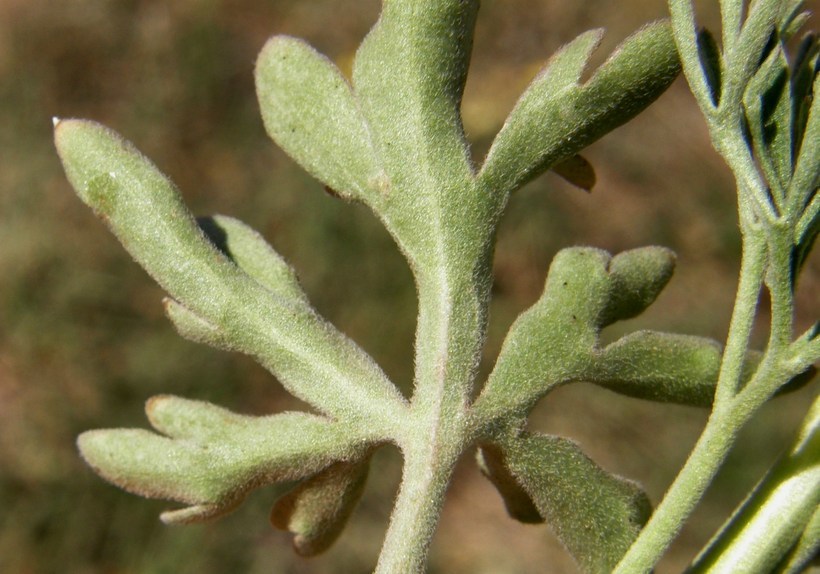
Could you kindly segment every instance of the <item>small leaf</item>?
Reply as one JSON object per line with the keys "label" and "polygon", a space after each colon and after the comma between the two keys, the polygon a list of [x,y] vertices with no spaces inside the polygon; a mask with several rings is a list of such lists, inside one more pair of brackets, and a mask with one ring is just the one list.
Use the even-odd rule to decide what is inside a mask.
{"label": "small leaf", "polygon": [[792,138],[794,131],[792,125],[792,98],[788,63],[782,48],[779,43],[771,52],[749,83],[744,94],[744,105],[747,121],[752,137],[755,152],[767,181],[775,194],[778,206],[783,206],[787,189],[790,184],[793,166],[792,149]]}
{"label": "small leaf", "polygon": [[480,447],[477,451],[477,462],[482,473],[496,488],[503,500],[508,514],[513,518],[525,524],[534,524],[543,523],[544,519],[535,506],[532,499],[519,483],[506,464],[503,449],[494,444],[488,443]]}
{"label": "small leaf", "polygon": [[[521,96],[494,141],[481,170],[480,178],[490,187],[500,187],[512,191],[545,171],[560,158],[563,130],[571,129],[563,117],[560,103],[570,90],[577,89],[577,85],[591,55],[600,43],[603,33],[601,28],[584,33],[562,48],[556,53]],[[571,157],[571,153],[564,153],[564,157]]]}
{"label": "small leaf", "polygon": [[805,4],[805,0],[788,0],[782,14],[781,20],[777,27],[784,42],[788,42],[800,29],[810,17],[811,13],[803,10]]}
{"label": "small leaf", "polygon": [[611,281],[609,301],[599,323],[602,327],[617,321],[636,317],[652,304],[671,278],[675,264],[675,254],[670,250],[662,247],[650,246],[623,252],[616,255],[609,264],[609,272]]}
{"label": "small leaf", "polygon": [[[789,191],[801,211],[808,210],[820,184],[820,98],[817,94],[820,90],[820,75],[815,74],[812,88],[811,103],[806,120],[802,144],[796,159],[794,173]],[[809,227],[810,220],[803,220],[802,230],[798,227],[798,231],[801,232]]]}
{"label": "small leaf", "polygon": [[258,57],[256,68],[256,81],[258,97],[266,129],[275,142],[306,170],[344,197],[362,199],[372,192],[375,180],[380,170],[370,139],[368,128],[355,97],[347,81],[333,63],[301,40],[284,36],[276,36],[268,41]]}
{"label": "small leaf", "polygon": [[611,258],[605,251],[589,248],[569,248],[558,252],[551,265],[543,293],[537,302],[519,316],[510,328],[492,372],[474,408],[478,414],[487,409],[495,413],[513,412],[523,416],[534,406],[538,399],[554,387],[569,381],[586,370],[592,359],[592,350],[597,343],[598,331],[597,324],[609,300],[610,278],[606,268]]}
{"label": "small leaf", "polygon": [[551,168],[554,172],[570,183],[586,191],[591,191],[596,182],[596,175],[593,167],[586,159],[579,155],[574,156],[558,162]]}
{"label": "small leaf", "polygon": [[163,299],[163,306],[167,316],[173,324],[180,336],[191,341],[227,351],[235,351],[239,350],[225,331],[204,319],[183,305],[171,298],[167,297]]}
{"label": "small leaf", "polygon": [[203,305],[195,311],[222,312],[225,298],[219,296],[229,287],[231,275],[235,274],[233,267],[204,237],[173,184],[144,156],[130,143],[111,130],[94,122],[79,120],[59,120],[55,126],[55,142],[68,178],[78,195],[107,224],[137,262],[177,299],[195,300]]}
{"label": "small leaf", "polygon": [[583,86],[582,94],[575,106],[579,114],[592,114],[589,125],[582,135],[591,142],[636,116],[659,97],[679,74],[681,67],[669,21],[659,21],[645,26],[622,42],[607,60]]}
{"label": "small leaf", "polygon": [[369,467],[369,458],[351,463],[345,462],[336,463],[300,484],[280,498],[275,504],[271,513],[271,522],[274,527],[294,533],[293,545],[297,553],[302,556],[314,556],[324,551],[332,545],[341,533],[363,492]]}
{"label": "small leaf", "polygon": [[273,293],[284,298],[307,300],[300,285],[295,272],[285,261],[265,240],[261,235],[239,220],[227,216],[218,215],[211,217],[199,218],[199,225],[216,247],[246,273]]}
{"label": "small leaf", "polygon": [[160,396],[149,401],[146,409],[153,425],[166,436],[139,429],[96,430],[81,434],[78,443],[82,456],[97,473],[107,480],[128,491],[145,497],[172,500],[187,504],[188,508],[167,512],[162,517],[165,522],[190,522],[224,514],[236,507],[250,490],[266,484],[297,479],[314,474],[335,461],[361,457],[365,435],[353,427],[304,413],[285,413],[263,417],[242,416],[204,402],[187,400],[170,396]]}
{"label": "small leaf", "polygon": [[385,2],[378,21],[358,49],[354,62],[353,83],[374,137],[374,144],[386,170],[390,194],[413,194],[406,201],[417,200],[419,195],[444,192],[443,182],[467,182],[473,177],[460,116],[460,106],[469,62],[478,1],[439,0],[422,8],[411,2]]}
{"label": "small leaf", "polygon": [[[816,535],[820,532],[817,516],[820,500],[820,399],[816,396],[798,432],[796,439],[698,556],[687,571],[693,574],[714,574],[738,572],[784,572],[778,567],[785,559],[788,564],[790,551],[800,543],[801,533],[812,524]],[[816,539],[808,542],[808,547],[819,545]],[[807,561],[804,555],[800,561]]]}
{"label": "small leaf", "polygon": [[799,46],[792,66],[791,83],[791,89],[793,104],[793,118],[792,122],[793,130],[792,138],[795,163],[802,144],[812,103],[813,83],[818,71],[818,55],[820,51],[820,38],[814,33],[809,32],[805,35]]}
{"label": "small leaf", "polygon": [[626,395],[650,400],[706,407],[712,405],[721,359],[721,346],[716,342],[707,338],[646,331],[641,331],[625,336],[603,349],[588,381]]}
{"label": "small leaf", "polygon": [[798,540],[790,551],[779,565],[774,574],[799,574],[810,571],[809,569],[812,565],[816,566],[820,565],[820,506],[818,506]]}
{"label": "small leaf", "polygon": [[522,96],[494,142],[479,176],[482,184],[490,189],[498,189],[503,193],[513,191],[551,167],[557,162],[571,156],[636,115],[661,95],[679,73],[680,64],[669,24],[661,22],[648,25],[625,40],[587,82],[579,86],[577,82],[591,52],[600,40],[600,31],[588,32],[561,50]]}
{"label": "small leaf", "polygon": [[647,497],[635,483],[615,476],[601,469],[571,441],[553,436],[525,434],[519,437],[505,440],[503,446],[505,462],[510,473],[531,498],[535,506],[586,573],[609,574],[636,537],[651,512],[651,506]]}

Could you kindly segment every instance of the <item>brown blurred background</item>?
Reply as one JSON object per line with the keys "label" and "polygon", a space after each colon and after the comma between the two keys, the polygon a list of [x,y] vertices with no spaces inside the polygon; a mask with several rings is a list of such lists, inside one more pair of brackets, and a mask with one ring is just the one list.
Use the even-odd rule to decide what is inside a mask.
{"label": "brown blurred background", "polygon": [[[234,514],[204,526],[166,527],[156,517],[167,504],[127,495],[97,478],[79,461],[73,439],[85,429],[115,426],[147,426],[142,410],[145,399],[160,392],[210,400],[240,412],[265,413],[299,407],[266,372],[245,358],[194,345],[179,338],[161,314],[161,293],[73,194],[63,176],[51,141],[51,117],[86,117],[106,123],[134,142],[177,182],[194,212],[233,214],[257,228],[295,266],[318,309],[368,350],[406,391],[412,379],[412,343],[416,309],[410,274],[389,237],[365,208],[334,201],[266,138],[258,112],[251,75],[255,56],[268,36],[281,33],[303,37],[348,70],[356,47],[378,15],[377,0],[175,0],[0,0],[0,573],[365,573],[375,564],[397,482],[401,458],[390,448],[378,454],[364,499],[340,541],[325,555],[305,561],[290,551],[289,536],[271,529],[266,514],[281,488],[260,489]],[[550,260],[557,250],[573,244],[595,245],[614,252],[655,242],[679,253],[677,276],[645,316],[613,328],[612,336],[641,326],[723,338],[731,310],[739,252],[732,179],[711,148],[702,122],[684,83],[680,81],[640,118],[591,147],[585,154],[597,168],[598,186],[590,196],[547,174],[514,196],[498,237],[495,292],[485,364],[489,370],[508,326],[539,295]],[[665,1],[485,0],[478,24],[473,66],[463,106],[466,128],[479,160],[523,88],[553,50],[588,28],[603,26],[609,31],[596,63],[641,23],[664,16]],[[707,415],[703,410],[643,403],[582,384],[551,393],[535,410],[531,427],[575,438],[602,466],[642,482],[656,503],[690,449]],[[507,518],[497,495],[467,457],[456,475],[431,556],[430,573],[572,573],[574,566],[546,526],[523,526]],[[748,428],[709,495],[657,571],[679,572],[789,441],[817,384],[771,403]],[[806,327],[820,311],[820,265],[814,256],[799,289],[799,326]]]}

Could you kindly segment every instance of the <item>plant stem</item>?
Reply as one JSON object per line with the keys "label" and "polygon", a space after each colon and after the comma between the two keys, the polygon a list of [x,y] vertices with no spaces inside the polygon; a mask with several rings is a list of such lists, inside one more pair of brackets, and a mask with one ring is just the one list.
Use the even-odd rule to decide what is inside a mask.
{"label": "plant stem", "polygon": [[647,524],[614,571],[617,574],[633,574],[649,572],[663,554],[699,501],[720,467],[735,439],[737,433],[755,409],[751,408],[734,408],[734,398],[740,383],[742,370],[765,268],[765,241],[748,231],[744,236],[743,256],[735,305],[716,391],[714,408],[704,430],[685,464]]}
{"label": "plant stem", "polygon": [[748,231],[744,236],[744,244],[738,286],[715,396],[715,406],[720,405],[731,399],[739,389],[743,362],[745,358],[763,280],[765,261],[765,242],[757,238],[751,239],[752,232]]}
{"label": "plant stem", "polygon": [[437,526],[446,490],[461,449],[460,440],[457,445],[451,443],[449,448],[443,448],[433,442],[422,439],[420,444],[410,445],[405,452],[402,481],[375,573],[388,574],[401,573],[412,574],[424,572],[430,544]]}
{"label": "plant stem", "polygon": [[481,319],[485,314],[486,297],[482,296],[481,286],[490,283],[485,279],[461,276],[444,268],[440,273],[417,275],[420,313],[417,334],[416,365],[416,386],[412,404],[412,425],[398,441],[404,456],[402,481],[376,570],[378,574],[412,574],[424,572],[430,543],[436,529],[445,493],[457,460],[471,439],[468,429],[467,398],[484,334]]}
{"label": "plant stem", "polygon": [[771,572],[797,540],[810,521],[820,499],[820,431],[820,397],[814,402],[790,451],[782,457],[750,496],[741,506],[690,568],[691,574],[705,572]]}
{"label": "plant stem", "polygon": [[684,521],[691,513],[714,477],[733,443],[740,426],[731,409],[720,409],[713,412],[703,432],[685,464],[647,524],[629,550],[615,569],[613,574],[634,574],[650,572],[680,529]]}

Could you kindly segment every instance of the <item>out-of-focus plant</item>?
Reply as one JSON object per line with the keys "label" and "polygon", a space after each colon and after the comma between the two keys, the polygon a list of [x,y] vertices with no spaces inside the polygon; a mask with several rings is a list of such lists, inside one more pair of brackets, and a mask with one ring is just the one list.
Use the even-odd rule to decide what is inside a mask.
{"label": "out-of-focus plant", "polygon": [[[549,169],[585,190],[596,181],[592,167],[578,152],[640,112],[664,91],[681,69],[674,41],[689,38],[678,13],[675,36],[667,23],[652,23],[630,37],[586,81],[581,78],[602,31],[586,32],[560,50],[521,96],[479,169],[471,161],[459,111],[478,8],[477,0],[388,0],[377,23],[356,53],[352,83],[329,61],[300,40],[279,36],[268,41],[257,61],[256,82],[265,126],[274,141],[336,196],[368,205],[391,234],[412,268],[419,299],[413,395],[406,400],[372,358],[315,312],[290,268],[259,234],[237,220],[222,215],[196,220],[184,206],[174,185],[129,143],[102,125],[82,120],[55,120],[56,145],[69,179],[79,195],[111,229],[132,255],[169,294],[164,309],[179,333],[188,339],[255,357],[294,395],[312,406],[317,413],[289,412],[260,417],[243,416],[204,402],[171,396],[152,397],[145,408],[155,432],[136,429],[93,430],[79,437],[81,454],[100,475],[131,492],[185,504],[161,515],[166,523],[194,522],[230,512],[254,487],[294,480],[297,485],[274,505],[271,523],[294,534],[294,548],[303,556],[320,553],[336,540],[361,495],[373,451],[395,443],[405,457],[402,481],[376,571],[421,572],[457,459],[475,446],[480,469],[498,489],[512,517],[527,523],[548,522],[585,572],[610,572],[632,546],[621,567],[629,571],[648,571],[686,515],[679,511],[673,529],[651,526],[635,541],[652,508],[638,485],[604,471],[568,439],[525,431],[527,417],[538,401],[557,386],[584,380],[638,398],[702,406],[715,402],[718,428],[736,428],[781,386],[810,369],[820,350],[814,331],[793,342],[790,337],[791,289],[817,230],[817,114],[797,106],[775,113],[741,89],[736,133],[725,127],[726,149],[757,154],[736,159],[746,229],[758,229],[746,252],[736,317],[726,354],[714,340],[644,330],[603,345],[601,329],[646,310],[671,278],[675,256],[662,247],[644,247],[613,256],[594,248],[566,248],[554,258],[542,297],[512,325],[490,376],[474,400],[477,368],[485,337],[496,229],[511,193]],[[767,94],[783,58],[767,55],[781,49],[774,31],[791,29],[795,17],[780,16],[739,35],[742,54],[758,54],[755,66],[736,59],[708,68],[711,106],[746,82]],[[748,332],[758,293],[764,280],[779,311],[772,342],[762,356],[747,350]],[[781,177],[780,193],[756,187],[754,159],[771,158],[763,174]],[[718,63],[719,51],[703,36],[693,57]],[[812,42],[797,69],[804,70],[817,58]],[[801,97],[811,97],[811,78],[800,83]],[[720,453],[710,448],[714,469],[730,443]],[[782,205],[795,205],[783,224]],[[788,144],[780,130],[788,120]]]}

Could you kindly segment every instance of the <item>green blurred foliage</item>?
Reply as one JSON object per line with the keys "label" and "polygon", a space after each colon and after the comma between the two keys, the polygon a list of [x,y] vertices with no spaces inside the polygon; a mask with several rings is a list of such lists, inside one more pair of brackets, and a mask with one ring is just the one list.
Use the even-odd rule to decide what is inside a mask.
{"label": "green blurred foliage", "polygon": [[[252,77],[254,58],[268,36],[280,32],[305,38],[345,69],[379,9],[377,0],[277,0],[272,2],[211,0],[0,0],[0,571],[14,573],[367,572],[375,562],[398,478],[400,459],[393,451],[377,455],[363,501],[336,547],[311,561],[295,557],[286,534],[271,530],[266,518],[277,489],[259,491],[234,514],[202,526],[165,527],[156,519],[164,505],[133,497],[102,482],[80,463],[73,440],[83,430],[113,426],[146,426],[141,406],[149,396],[164,392],[213,401],[240,412],[265,413],[301,407],[263,370],[245,358],[200,347],[179,338],[161,313],[161,293],[71,192],[52,149],[50,116],[85,117],[106,123],[133,141],[176,181],[196,214],[219,212],[238,217],[262,232],[296,268],[317,308],[374,355],[404,391],[410,393],[416,304],[409,271],[388,235],[365,208],[331,199],[266,138],[255,99]],[[598,172],[598,186],[590,196],[547,174],[514,196],[498,237],[495,292],[484,371],[490,368],[509,324],[540,294],[550,259],[561,247],[585,243],[615,252],[649,243],[667,245],[679,254],[677,275],[649,314],[617,328],[658,328],[723,338],[731,309],[739,247],[731,179],[710,148],[702,120],[681,81],[646,113],[586,152]],[[554,49],[590,27],[607,26],[608,33],[597,62],[634,28],[665,13],[665,1],[485,0],[479,19],[473,66],[463,105],[466,129],[479,161],[519,94]],[[585,384],[554,392],[532,417],[531,428],[574,437],[602,466],[643,482],[655,503],[683,461],[706,417],[701,410],[631,401]],[[431,573],[574,572],[573,564],[546,528],[521,525],[506,517],[500,500],[470,462],[459,468],[432,553]],[[707,500],[658,571],[679,571],[786,443],[816,385],[775,401],[747,431]],[[798,294],[799,326],[807,326],[820,308],[820,268],[816,257],[809,262]]]}

